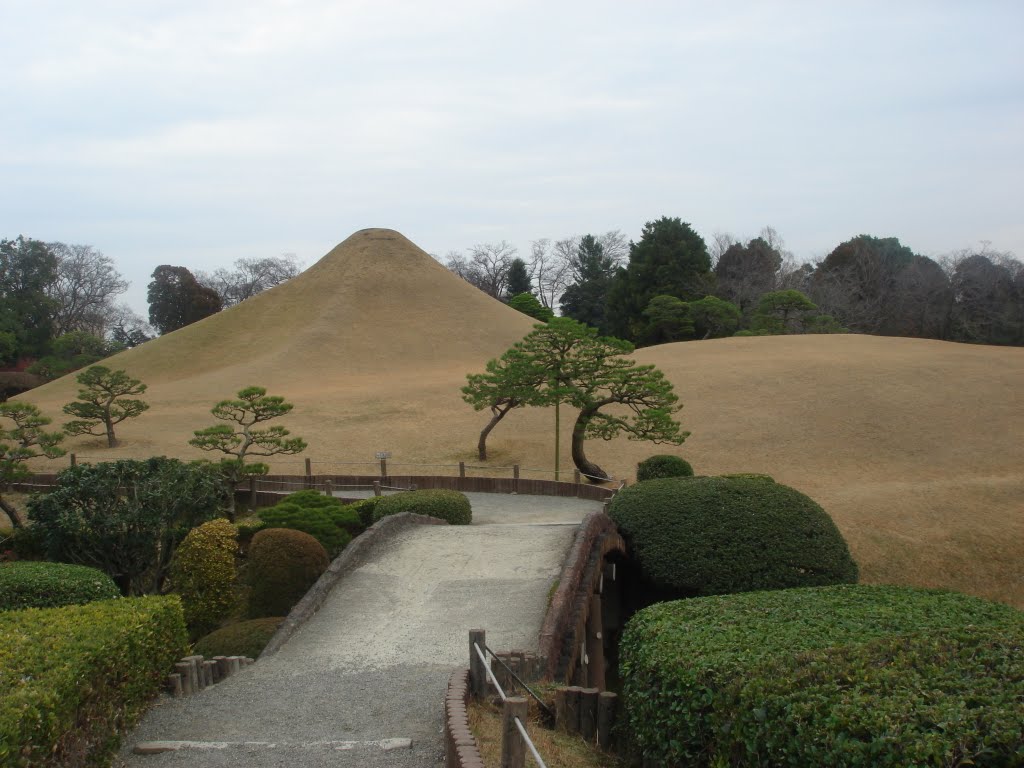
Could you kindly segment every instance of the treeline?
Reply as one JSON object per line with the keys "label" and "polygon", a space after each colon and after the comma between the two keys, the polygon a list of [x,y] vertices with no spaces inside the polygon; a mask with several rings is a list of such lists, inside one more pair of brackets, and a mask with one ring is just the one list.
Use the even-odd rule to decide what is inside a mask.
{"label": "treeline", "polygon": [[[154,270],[148,289],[149,311],[148,322],[117,299],[129,286],[110,259],[90,245],[70,245],[58,242],[49,243],[21,236],[0,241],[0,370],[26,371],[44,379],[56,378],[115,353],[181,327],[241,301],[297,275],[302,269],[293,256],[237,260],[233,269],[193,274],[184,267],[161,265]],[[0,381],[0,396],[29,386],[21,379],[16,383]]]}
{"label": "treeline", "polygon": [[896,239],[860,235],[840,244],[819,263],[797,263],[771,227],[744,243],[728,235],[717,235],[710,247],[686,222],[665,217],[646,224],[638,241],[628,243],[619,231],[553,241],[536,240],[525,260],[507,243],[477,245],[466,254],[449,252],[445,265],[473,285],[539,319],[545,319],[539,310],[532,311],[522,295],[526,293],[549,315],[554,311],[641,346],[674,341],[741,335],[848,332],[938,339],[983,344],[1024,345],[1024,263],[985,244],[981,249],[954,252],[937,260],[917,254]]}

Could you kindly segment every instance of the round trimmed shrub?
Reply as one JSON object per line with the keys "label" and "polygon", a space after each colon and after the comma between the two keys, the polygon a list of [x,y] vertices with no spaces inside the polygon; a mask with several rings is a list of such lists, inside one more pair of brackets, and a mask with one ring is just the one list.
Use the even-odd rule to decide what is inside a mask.
{"label": "round trimmed shrub", "polygon": [[858,570],[845,541],[829,515],[809,497],[787,486],[755,478],[699,477],[650,480],[621,490],[612,500],[609,510],[646,580],[656,587],[684,597],[857,582]]}
{"label": "round trimmed shrub", "polygon": [[270,528],[258,532],[253,538],[249,549],[247,573],[251,588],[249,598],[249,614],[251,618],[286,616],[294,605],[300,600],[328,567],[330,560],[322,544],[309,534],[292,529]]}
{"label": "round trimmed shrub", "polygon": [[438,518],[455,525],[467,525],[471,523],[472,515],[470,502],[464,494],[457,491],[442,489],[424,489],[381,497],[374,510],[374,519],[379,520],[387,516],[407,512]]}
{"label": "round trimmed shrub", "polygon": [[275,506],[261,510],[260,517],[268,527],[293,529],[306,532],[318,540],[332,557],[340,553],[353,537],[361,533],[364,527],[357,512],[335,497],[323,495],[314,490],[306,490],[289,495]]}
{"label": "round trimmed shrub", "polygon": [[17,561],[8,563],[0,563],[0,610],[18,610],[28,608],[53,608],[121,597],[121,593],[110,577],[98,569],[79,565],[34,561]]}
{"label": "round trimmed shrub", "polygon": [[260,654],[283,621],[285,617],[269,617],[238,622],[221,628],[201,638],[195,644],[193,653],[209,658],[215,656],[243,656],[255,658]]}
{"label": "round trimmed shrub", "polygon": [[206,634],[216,627],[230,611],[234,603],[234,585],[236,576],[237,528],[227,520],[220,518],[203,524],[189,532],[175,553],[170,570],[172,590],[180,595],[189,632],[193,638]]}
{"label": "round trimmed shrub", "polygon": [[670,477],[692,477],[694,473],[692,467],[686,460],[674,455],[661,454],[652,456],[638,463],[637,467],[636,478],[638,482],[654,479]]}

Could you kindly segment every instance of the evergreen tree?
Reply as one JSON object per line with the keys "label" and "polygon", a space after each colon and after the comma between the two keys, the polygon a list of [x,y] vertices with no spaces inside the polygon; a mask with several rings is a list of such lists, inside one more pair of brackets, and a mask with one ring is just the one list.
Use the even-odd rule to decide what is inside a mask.
{"label": "evergreen tree", "polygon": [[704,297],[713,279],[709,254],[704,240],[686,223],[677,218],[664,217],[645,225],[640,241],[630,244],[630,257],[628,267],[618,272],[609,290],[607,309],[608,325],[613,334],[643,344],[648,342],[649,321],[643,315],[644,310],[656,295],[670,295],[686,302]]}
{"label": "evergreen tree", "polygon": [[507,276],[506,293],[509,298],[517,296],[523,293],[532,293],[533,289],[533,285],[525,261],[518,257],[511,260],[508,270]]}
{"label": "evergreen tree", "polygon": [[151,281],[148,286],[149,320],[161,335],[181,328],[215,313],[221,311],[221,299],[213,289],[201,285],[187,268],[181,267],[161,265],[154,270]]}

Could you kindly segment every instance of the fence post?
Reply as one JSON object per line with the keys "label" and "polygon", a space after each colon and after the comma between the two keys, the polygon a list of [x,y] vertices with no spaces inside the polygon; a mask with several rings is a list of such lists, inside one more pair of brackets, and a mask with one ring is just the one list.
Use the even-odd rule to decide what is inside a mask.
{"label": "fence post", "polygon": [[612,730],[615,720],[617,696],[614,692],[603,691],[599,694],[598,701],[597,728],[597,742],[600,747],[607,749],[612,745]]}
{"label": "fence post", "polygon": [[329,497],[333,497],[333,491],[332,482],[329,478],[324,480],[325,495]]}
{"label": "fence post", "polygon": [[306,479],[304,485],[305,488],[310,488],[313,486],[312,479],[312,474],[311,459],[306,457],[304,461],[305,465],[305,477]]}
{"label": "fence post", "polygon": [[574,469],[574,479],[573,481],[575,486],[576,496],[578,498],[580,494],[581,478],[581,473],[579,469]]}
{"label": "fence post", "polygon": [[460,460],[459,465],[459,474],[460,478],[465,478],[466,474],[465,473],[465,462]]}
{"label": "fence post", "polygon": [[504,701],[503,714],[502,742],[501,759],[501,768],[522,768],[525,764],[525,743],[515,723],[516,718],[525,725],[527,717],[528,703],[526,697],[510,697]]}
{"label": "fence post", "polygon": [[387,460],[383,458],[380,461],[380,471],[382,480],[385,480],[387,477]]}
{"label": "fence post", "polygon": [[484,664],[475,650],[474,645],[478,646],[482,652],[486,645],[486,631],[481,629],[469,630],[470,674],[470,690],[473,697],[481,700],[486,696],[487,688],[487,676]]}
{"label": "fence post", "polygon": [[580,735],[588,742],[594,742],[597,731],[599,692],[597,688],[591,687],[582,689],[580,695]]}
{"label": "fence post", "polygon": [[250,510],[256,509],[257,495],[257,481],[255,476],[250,476],[249,481],[249,504]]}
{"label": "fence post", "polygon": [[77,457],[75,453],[70,453],[70,466],[74,468],[77,464]]}
{"label": "fence post", "polygon": [[520,469],[520,465],[516,463],[513,467],[513,492],[518,493],[519,489]]}
{"label": "fence post", "polygon": [[381,496],[381,481],[373,481],[374,492],[374,496],[377,497]]}
{"label": "fence post", "polygon": [[586,630],[586,653],[589,660],[588,669],[588,682],[590,686],[602,690],[606,687],[604,663],[604,653],[602,629],[602,600],[600,595],[594,593],[590,599]]}

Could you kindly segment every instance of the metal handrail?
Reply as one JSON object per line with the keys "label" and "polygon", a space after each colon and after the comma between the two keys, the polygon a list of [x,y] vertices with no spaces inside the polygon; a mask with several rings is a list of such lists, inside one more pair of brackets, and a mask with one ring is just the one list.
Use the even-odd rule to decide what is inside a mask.
{"label": "metal handrail", "polygon": [[[530,751],[539,768],[547,768],[547,767],[537,750],[524,725],[517,715],[513,719],[526,745]],[[485,672],[497,690],[503,702],[507,701],[507,697],[505,693],[490,667],[488,663],[485,655],[476,642],[474,642],[473,646],[483,665]],[[488,649],[495,658],[497,658],[495,654]]]}

